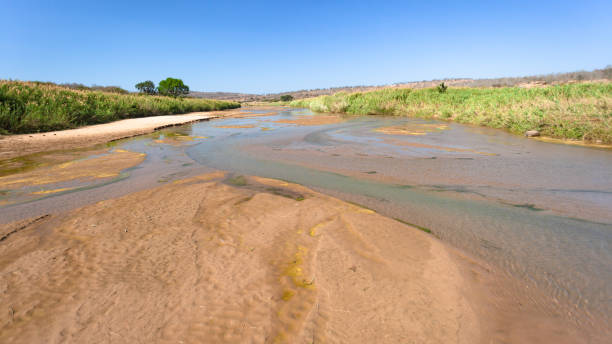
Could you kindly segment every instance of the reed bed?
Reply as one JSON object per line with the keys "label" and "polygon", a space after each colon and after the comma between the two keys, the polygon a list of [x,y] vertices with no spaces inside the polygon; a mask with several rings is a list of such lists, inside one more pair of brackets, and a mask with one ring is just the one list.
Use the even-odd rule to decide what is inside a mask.
{"label": "reed bed", "polygon": [[241,107],[238,102],[203,99],[181,98],[131,94],[123,94],[84,90],[75,90],[56,85],[32,82],[8,81],[0,81],[0,134],[41,132],[73,128],[85,125],[104,123],[127,118],[188,113],[188,112],[221,110]]}
{"label": "reed bed", "polygon": [[538,130],[542,135],[556,138],[580,140],[608,144],[612,143],[612,83],[579,83],[529,88],[514,87],[492,88],[450,88],[442,94],[435,88],[422,89],[390,88],[364,93],[338,93],[331,95],[292,101],[290,105],[296,107],[306,107],[316,112],[328,112],[361,115],[393,115],[437,119],[504,129],[517,134],[522,134],[529,130]]}

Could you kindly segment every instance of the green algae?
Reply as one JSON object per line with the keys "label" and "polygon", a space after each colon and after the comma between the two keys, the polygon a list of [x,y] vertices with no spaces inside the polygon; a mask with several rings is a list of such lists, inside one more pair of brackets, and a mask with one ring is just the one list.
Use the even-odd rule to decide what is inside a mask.
{"label": "green algae", "polygon": [[432,234],[432,231],[429,229],[425,227],[421,226],[411,223],[408,222],[398,218],[392,218],[395,220],[401,223],[406,225],[411,226],[429,234]]}

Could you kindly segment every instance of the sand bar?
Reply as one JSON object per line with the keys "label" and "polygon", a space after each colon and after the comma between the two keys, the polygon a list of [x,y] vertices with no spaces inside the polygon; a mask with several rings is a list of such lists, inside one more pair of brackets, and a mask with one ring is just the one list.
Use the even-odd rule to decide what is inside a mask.
{"label": "sand bar", "polygon": [[161,128],[240,114],[241,109],[231,109],[233,110],[206,112],[197,112],[181,115],[156,116],[127,119],[103,124],[87,126],[81,128],[49,132],[17,135],[0,135],[0,160],[51,150],[60,150],[86,147],[115,140],[149,133]]}
{"label": "sand bar", "polygon": [[183,180],[62,213],[0,226],[0,302],[6,309],[0,313],[0,342],[23,343],[85,343],[102,342],[193,343],[212,342],[243,343],[323,342],[350,343],[476,343],[480,334],[480,326],[475,315],[461,291],[464,287],[463,277],[442,243],[421,231],[363,208],[282,181],[252,177],[231,178],[220,172]]}

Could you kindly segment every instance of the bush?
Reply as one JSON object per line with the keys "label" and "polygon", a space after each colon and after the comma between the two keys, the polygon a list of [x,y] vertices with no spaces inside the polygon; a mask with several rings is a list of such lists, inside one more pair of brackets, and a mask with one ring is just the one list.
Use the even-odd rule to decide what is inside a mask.
{"label": "bush", "polygon": [[437,89],[439,93],[446,93],[448,87],[446,86],[444,82],[443,82],[437,86],[436,89]]}
{"label": "bush", "polygon": [[291,101],[295,98],[291,95],[281,95],[280,98],[281,101]]}

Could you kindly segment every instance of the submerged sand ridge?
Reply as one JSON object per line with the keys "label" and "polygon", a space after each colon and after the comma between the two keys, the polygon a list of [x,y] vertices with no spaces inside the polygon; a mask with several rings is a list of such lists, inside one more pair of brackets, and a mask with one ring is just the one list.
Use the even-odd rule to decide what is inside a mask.
{"label": "submerged sand ridge", "polygon": [[98,154],[87,158],[65,161],[60,160],[46,165],[32,168],[22,167],[25,172],[0,176],[0,206],[31,201],[48,195],[77,190],[93,186],[97,183],[114,179],[121,178],[122,172],[140,164],[145,160],[146,154],[119,149],[96,150]]}
{"label": "submerged sand ridge", "polygon": [[9,309],[0,313],[0,342],[28,343],[165,342],[199,343],[203,342],[270,343],[278,342],[415,343],[478,342],[479,324],[461,292],[464,280],[442,244],[425,233],[366,209],[282,181],[252,177],[229,177],[219,172],[176,182],[34,221],[29,220],[0,227],[0,303]]}

